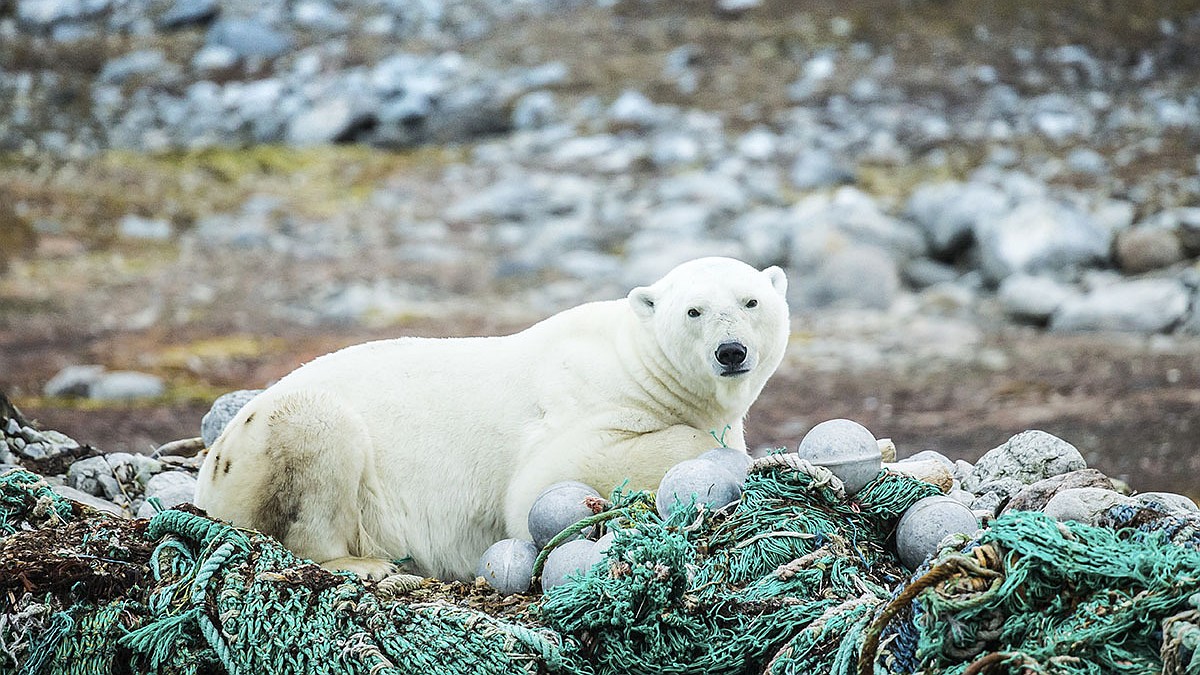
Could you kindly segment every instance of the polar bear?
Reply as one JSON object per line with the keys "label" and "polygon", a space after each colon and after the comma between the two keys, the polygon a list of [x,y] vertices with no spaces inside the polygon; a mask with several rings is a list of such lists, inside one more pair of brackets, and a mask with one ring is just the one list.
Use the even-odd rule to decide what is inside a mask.
{"label": "polar bear", "polygon": [[789,336],[786,275],[776,266],[761,271],[730,258],[703,258],[681,264],[651,286],[635,288],[624,299],[578,305],[509,336],[435,339],[407,337],[359,344],[318,358],[289,374],[242,407],[206,454],[194,500],[212,516],[274,536],[293,552],[329,568],[377,578],[395,571],[394,560],[407,559],[408,571],[448,579],[469,580],[484,549],[504,537],[529,538],[526,514],[541,489],[561,480],[581,480],[605,494],[626,480],[635,489],[654,489],[668,468],[715,447],[713,432],[731,447],[744,450],[743,417],[781,361]]}

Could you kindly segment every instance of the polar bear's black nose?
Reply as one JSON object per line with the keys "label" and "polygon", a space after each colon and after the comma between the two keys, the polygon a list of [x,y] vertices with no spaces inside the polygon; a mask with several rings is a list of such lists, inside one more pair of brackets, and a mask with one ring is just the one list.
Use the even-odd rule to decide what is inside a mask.
{"label": "polar bear's black nose", "polygon": [[744,345],[739,342],[732,341],[720,344],[716,350],[715,354],[717,362],[728,369],[734,369],[739,367],[745,362],[747,355],[747,351]]}

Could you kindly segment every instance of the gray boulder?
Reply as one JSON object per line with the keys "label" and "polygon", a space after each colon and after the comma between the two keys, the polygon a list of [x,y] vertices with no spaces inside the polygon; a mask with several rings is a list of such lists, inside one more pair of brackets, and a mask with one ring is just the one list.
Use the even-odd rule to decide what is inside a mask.
{"label": "gray boulder", "polygon": [[798,269],[793,271],[799,283],[789,285],[788,302],[796,307],[823,307],[832,306],[884,310],[891,306],[900,288],[900,277],[896,262],[888,253],[877,247],[853,245],[834,252],[814,269]]}
{"label": "gray boulder", "polygon": [[1180,322],[1189,310],[1190,294],[1182,282],[1174,279],[1138,279],[1118,282],[1096,288],[1084,295],[1067,299],[1058,308],[1051,317],[1049,326],[1053,330],[1066,332],[1081,331],[1110,331],[1154,333],[1168,330]]}
{"label": "gray boulder", "polygon": [[348,97],[332,96],[328,98],[316,101],[308,108],[290,119],[287,125],[284,137],[288,144],[296,146],[310,146],[350,140],[351,134],[371,117],[358,109]]}
{"label": "gray boulder", "polygon": [[1045,322],[1068,300],[1082,295],[1075,287],[1060,282],[1048,276],[1015,274],[1003,279],[997,291],[997,298],[1005,313],[1014,318],[1041,323]]}
{"label": "gray boulder", "polygon": [[865,193],[852,187],[843,187],[831,194],[816,194],[802,200],[793,207],[791,215],[791,265],[801,269],[810,269],[818,266],[834,252],[856,245],[874,246],[899,263],[923,255],[927,249],[922,235],[911,225],[885,214],[874,199]]}
{"label": "gray boulder", "polygon": [[1022,204],[998,219],[988,219],[978,222],[974,230],[983,270],[992,280],[998,282],[1015,273],[1063,272],[1095,265],[1107,260],[1113,235],[1101,227],[1085,212],[1064,204],[1048,200],[1037,200]]}
{"label": "gray boulder", "polygon": [[988,184],[977,182],[964,183],[956,182],[923,185],[914,192],[907,203],[906,212],[922,230],[933,254],[941,259],[950,259],[962,252],[973,242],[975,229],[982,221],[998,219],[1011,209],[1010,201],[1003,191]]}
{"label": "gray boulder", "polygon": [[1016,434],[1003,444],[985,453],[974,466],[970,474],[962,479],[962,488],[979,495],[984,485],[1005,479],[1011,479],[1022,485],[1027,485],[1049,477],[1086,468],[1086,463],[1079,451],[1071,444],[1043,431],[1031,430]]}

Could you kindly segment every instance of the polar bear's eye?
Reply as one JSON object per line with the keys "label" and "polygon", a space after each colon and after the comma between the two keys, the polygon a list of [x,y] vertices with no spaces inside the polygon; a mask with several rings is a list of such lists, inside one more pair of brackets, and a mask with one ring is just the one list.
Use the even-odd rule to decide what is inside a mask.
{"label": "polar bear's eye", "polygon": [[753,308],[757,307],[758,303],[757,299],[751,299],[745,302],[745,308]]}
{"label": "polar bear's eye", "polygon": [[701,311],[696,308],[690,308],[687,313],[689,317],[693,318],[697,318],[701,315]]}

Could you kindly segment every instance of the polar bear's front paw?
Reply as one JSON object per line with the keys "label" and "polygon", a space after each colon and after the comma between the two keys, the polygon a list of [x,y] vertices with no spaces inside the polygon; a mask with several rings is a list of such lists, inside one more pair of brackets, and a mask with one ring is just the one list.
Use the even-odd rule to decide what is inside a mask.
{"label": "polar bear's front paw", "polygon": [[350,571],[365,579],[380,580],[399,571],[398,566],[390,560],[373,558],[347,556],[330,560],[320,563],[321,567],[333,571]]}

